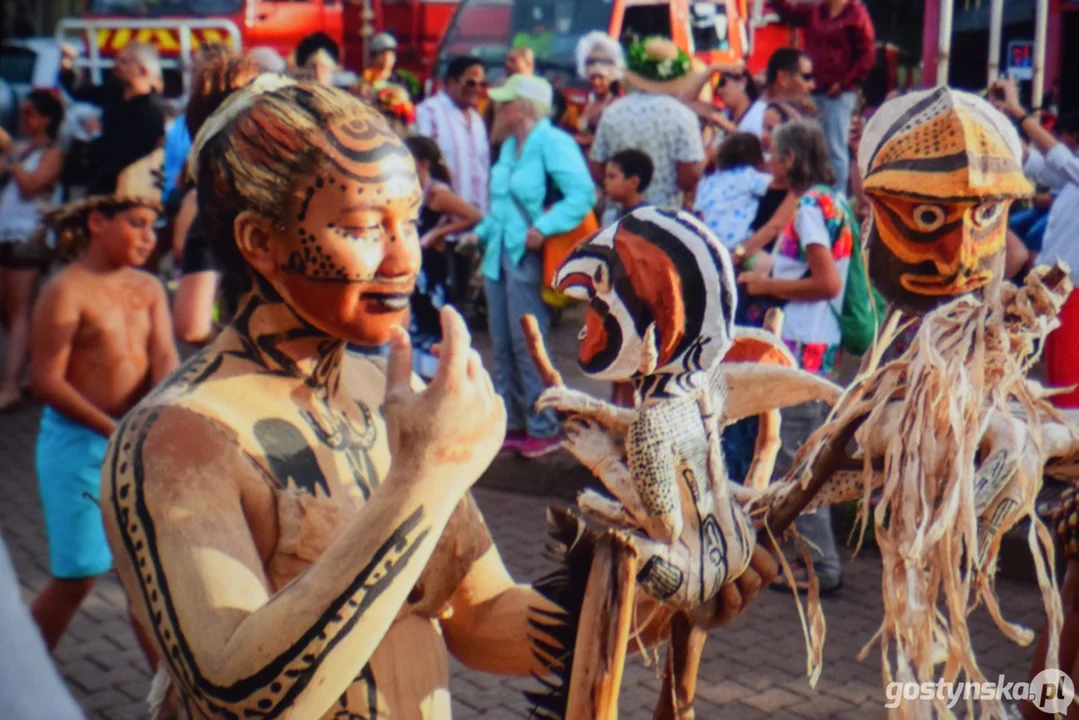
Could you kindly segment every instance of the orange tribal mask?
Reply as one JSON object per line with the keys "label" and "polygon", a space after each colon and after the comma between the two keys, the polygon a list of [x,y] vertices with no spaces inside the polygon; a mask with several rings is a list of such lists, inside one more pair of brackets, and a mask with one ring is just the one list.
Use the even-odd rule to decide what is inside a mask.
{"label": "orange tribal mask", "polygon": [[1008,212],[1012,200],[1030,196],[1034,190],[1023,174],[1021,145],[1016,131],[1000,113],[979,97],[944,87],[900,96],[884,104],[867,125],[860,146],[859,163],[864,177],[864,190],[874,212],[868,237],[870,277],[888,301],[921,312],[988,285],[1004,251]]}

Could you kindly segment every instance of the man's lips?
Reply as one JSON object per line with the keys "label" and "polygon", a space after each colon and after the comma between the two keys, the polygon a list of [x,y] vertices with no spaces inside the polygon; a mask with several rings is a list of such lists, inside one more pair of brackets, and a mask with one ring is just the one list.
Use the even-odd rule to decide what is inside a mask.
{"label": "man's lips", "polygon": [[411,297],[411,293],[399,292],[371,292],[363,294],[363,298],[368,301],[376,303],[390,310],[403,310],[409,307]]}

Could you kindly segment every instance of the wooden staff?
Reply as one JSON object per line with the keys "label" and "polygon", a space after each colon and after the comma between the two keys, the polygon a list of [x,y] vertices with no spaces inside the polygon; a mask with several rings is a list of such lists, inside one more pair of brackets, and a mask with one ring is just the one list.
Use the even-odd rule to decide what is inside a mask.
{"label": "wooden staff", "polygon": [[[781,416],[779,409],[774,409],[760,415],[754,454],[745,482],[745,486],[761,491],[766,489],[771,479],[781,442],[780,438]],[[780,335],[784,317],[782,310],[778,308],[772,308],[766,312],[763,328],[777,337]]]}

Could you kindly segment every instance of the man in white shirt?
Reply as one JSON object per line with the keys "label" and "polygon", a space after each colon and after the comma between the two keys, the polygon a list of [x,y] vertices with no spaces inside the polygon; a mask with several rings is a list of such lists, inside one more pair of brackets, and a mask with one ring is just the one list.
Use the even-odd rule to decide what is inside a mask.
{"label": "man in white shirt", "polygon": [[421,103],[416,110],[417,133],[434,139],[441,150],[451,177],[452,188],[460,196],[486,214],[488,206],[490,158],[488,132],[482,117],[477,110],[482,98],[485,81],[485,69],[481,59],[471,56],[456,57],[449,63],[444,80],[444,88],[435,95]]}

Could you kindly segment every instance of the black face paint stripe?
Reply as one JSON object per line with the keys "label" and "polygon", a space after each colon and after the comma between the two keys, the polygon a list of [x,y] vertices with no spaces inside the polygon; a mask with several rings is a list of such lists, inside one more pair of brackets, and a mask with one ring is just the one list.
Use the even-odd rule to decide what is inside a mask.
{"label": "black face paint stripe", "polygon": [[886,171],[904,171],[930,173],[945,173],[958,171],[970,167],[981,172],[1002,174],[1023,172],[1013,158],[986,157],[982,156],[971,157],[965,151],[951,155],[925,158],[909,158],[891,161],[875,168],[867,174],[866,180]]}
{"label": "black face paint stripe", "polygon": [[399,168],[386,171],[379,171],[371,175],[364,175],[345,167],[335,156],[329,155],[326,159],[335,168],[350,179],[354,181],[371,185],[377,185],[398,179],[415,182],[417,177],[414,172],[405,168]]}
{"label": "black face paint stripe", "polygon": [[386,141],[373,147],[362,149],[351,147],[345,144],[330,131],[326,136],[332,149],[348,160],[360,164],[376,164],[392,158],[411,158],[411,153],[402,143],[394,138],[386,137]]}
{"label": "black face paint stripe", "polygon": [[[725,261],[718,247],[709,242],[704,242],[714,267],[719,285],[719,298],[724,320],[724,325],[727,331],[729,338],[733,338],[733,331],[736,297],[734,289],[727,282],[728,276],[725,269],[729,266],[729,258]],[[696,235],[700,234],[701,229],[695,226],[687,220],[684,215],[675,215],[674,219],[690,232]]]}

